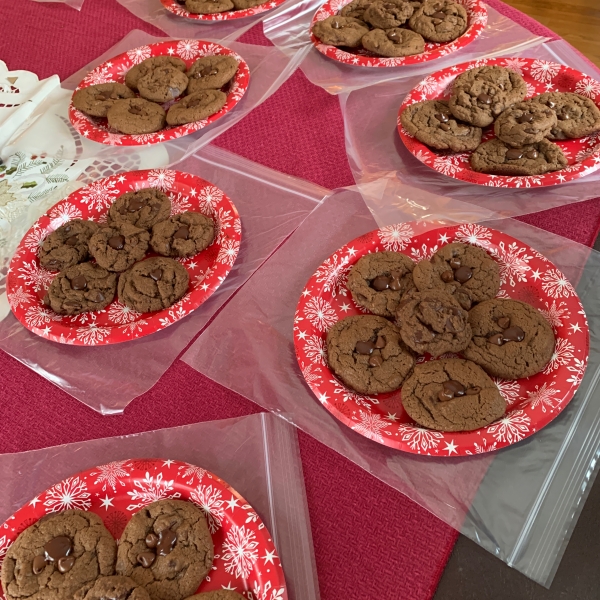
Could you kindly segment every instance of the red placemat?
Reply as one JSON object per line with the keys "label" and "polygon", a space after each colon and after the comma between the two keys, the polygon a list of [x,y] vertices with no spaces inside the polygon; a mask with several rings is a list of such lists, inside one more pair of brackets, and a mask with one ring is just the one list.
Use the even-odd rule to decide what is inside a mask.
{"label": "red placemat", "polygon": [[[340,456],[300,432],[301,447],[322,600],[378,598],[426,600],[432,596],[457,534],[435,517]],[[259,411],[256,405],[213,383],[183,363],[177,361],[152,390],[132,403],[123,416],[103,417],[95,413],[4,353],[0,353],[0,452],[12,452],[86,439],[125,434],[201,421],[232,417]],[[342,118],[337,98],[310,84],[299,70],[270,99],[216,141],[219,145],[270,167],[331,188],[353,184],[345,153]],[[11,69],[28,69],[44,78],[57,72],[62,79],[100,55],[136,27],[158,36],[162,33],[133,16],[114,0],[86,0],[81,13],[61,4],[41,4],[25,0],[16,9],[3,11],[3,34],[0,44],[0,56]],[[525,221],[591,246],[600,223],[600,200],[590,201],[522,218]],[[535,21],[495,0],[488,3],[537,34],[557,37]],[[241,41],[268,45],[259,26],[247,33]]]}

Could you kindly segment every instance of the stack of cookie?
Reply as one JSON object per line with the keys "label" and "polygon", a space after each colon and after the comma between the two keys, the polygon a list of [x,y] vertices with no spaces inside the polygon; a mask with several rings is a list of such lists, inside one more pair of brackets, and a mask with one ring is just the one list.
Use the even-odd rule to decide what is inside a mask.
{"label": "stack of cookie", "polygon": [[182,59],[170,56],[158,56],[147,59],[131,68],[125,75],[125,84],[113,82],[93,85],[76,90],[72,99],[73,106],[87,115],[98,118],[106,118],[110,129],[119,133],[136,135],[157,132],[167,125],[174,126],[200,121],[220,111],[227,102],[227,94],[222,90],[236,74],[239,62],[233,57],[228,55],[217,55],[200,57],[188,68]]}
{"label": "stack of cookie", "polygon": [[[349,272],[347,285],[355,302],[373,314],[347,317],[337,322],[327,334],[327,358],[330,368],[344,384],[362,394],[370,395],[391,392],[402,388],[402,403],[409,416],[421,426],[442,431],[467,431],[481,428],[505,414],[506,404],[490,376],[506,379],[528,377],[541,371],[551,359],[555,343],[553,330],[540,312],[524,302],[495,297],[500,287],[499,267],[495,260],[481,248],[460,243],[451,243],[440,248],[430,259],[415,264],[406,254],[387,251],[362,256]],[[440,359],[416,364],[415,355],[428,355]],[[464,359],[442,357],[448,353],[461,353]]]}
{"label": "stack of cookie", "polygon": [[[524,100],[527,94],[527,86],[521,75],[504,67],[491,65],[472,68],[455,78],[449,100],[430,100],[409,105],[401,114],[401,124],[407,132],[431,148],[459,152],[473,151],[470,160],[471,167],[478,172],[500,175],[540,175],[565,168],[568,162],[561,148],[552,141],[580,138],[600,130],[600,111],[592,100],[574,93],[562,92],[545,93]],[[481,143],[482,136],[490,137],[492,124],[495,137]]]}
{"label": "stack of cookie", "polygon": [[[214,240],[215,224],[212,219],[198,212],[185,212],[171,217],[171,203],[169,197],[159,189],[149,188],[120,195],[109,208],[106,226],[102,226],[94,222],[78,219],[72,220],[54,231],[41,244],[38,258],[42,267],[59,273],[52,282],[43,302],[58,314],[72,316],[85,312],[102,310],[111,303],[117,294],[120,302],[136,312],[145,313],[167,308],[179,300],[188,291],[189,275],[185,267],[174,259],[191,256],[207,248]],[[160,256],[143,260],[150,248]]]}
{"label": "stack of cookie", "polygon": [[449,42],[461,36],[468,28],[468,16],[464,6],[450,0],[364,0],[354,0],[341,9],[340,13],[315,23],[312,30],[313,34],[325,44],[352,49],[362,48],[378,56],[391,57],[400,57],[422,53],[425,48],[425,41],[436,43]]}
{"label": "stack of cookie", "polygon": [[211,14],[224,13],[235,10],[244,10],[264,4],[267,0],[176,0],[177,3],[184,6],[191,14]]}
{"label": "stack of cookie", "polygon": [[243,600],[243,596],[233,591],[221,590],[193,595],[210,572],[214,557],[214,546],[204,514],[200,509],[190,502],[167,499],[152,503],[135,513],[125,528],[118,545],[97,514],[80,510],[70,510],[45,516],[24,530],[6,552],[2,566],[1,576],[2,586],[6,600],[20,600],[24,597],[40,599],[74,600],[183,600],[190,598],[197,600]]}

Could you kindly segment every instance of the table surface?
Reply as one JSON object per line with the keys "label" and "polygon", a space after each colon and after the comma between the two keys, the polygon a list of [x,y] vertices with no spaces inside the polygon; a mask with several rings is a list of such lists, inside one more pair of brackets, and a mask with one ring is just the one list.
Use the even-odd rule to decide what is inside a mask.
{"label": "table surface", "polygon": [[[386,599],[423,600],[432,597],[458,534],[423,509],[313,439],[300,432],[300,443],[322,600]],[[153,389],[134,401],[121,416],[101,417],[4,353],[0,353],[0,452],[14,452],[80,440],[118,435],[259,412],[259,407],[209,380],[177,360]],[[217,140],[217,144],[257,162],[332,189],[353,183],[345,152],[342,119],[337,98],[310,84],[299,70],[271,98]],[[39,4],[26,0],[14,12],[3,11],[4,34],[0,40],[0,56],[11,69],[28,69],[43,77],[56,73],[63,79],[104,52],[135,27],[158,36],[162,33],[133,16],[113,0],[86,0],[81,13],[60,4]],[[527,222],[591,246],[596,238],[600,221],[600,199],[522,217]],[[494,0],[489,3],[539,34],[548,35],[548,30]],[[242,39],[250,43],[268,43],[256,27]],[[319,131],[319,152],[314,152],[314,132]],[[490,556],[489,561],[504,566]]]}

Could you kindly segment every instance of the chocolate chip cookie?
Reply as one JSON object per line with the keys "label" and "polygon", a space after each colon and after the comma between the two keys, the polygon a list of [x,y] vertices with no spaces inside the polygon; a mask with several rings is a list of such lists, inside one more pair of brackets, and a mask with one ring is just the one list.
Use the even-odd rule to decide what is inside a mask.
{"label": "chocolate chip cookie", "polygon": [[185,501],[167,499],[154,502],[143,508],[133,516],[123,531],[118,548],[116,568],[117,573],[131,578],[139,585],[144,586],[152,600],[183,600],[195,592],[212,567],[214,552],[213,543],[203,512],[193,504]]}
{"label": "chocolate chip cookie", "polygon": [[453,84],[449,104],[450,111],[458,119],[479,127],[485,127],[489,125],[507,108],[524,99],[527,93],[527,86],[520,74],[500,66],[491,65],[473,68],[463,73],[456,78]]}
{"label": "chocolate chip cookie", "polygon": [[175,68],[182,72],[186,72],[186,63],[181,59],[177,57],[167,56],[159,56],[149,58],[134,66],[125,74],[125,84],[134,91],[137,91],[137,86],[139,79],[145,76],[157,67],[170,66]]}
{"label": "chocolate chip cookie", "polygon": [[412,277],[414,262],[406,255],[396,252],[385,251],[368,254],[360,258],[350,271],[347,280],[347,286],[351,293],[354,301],[376,315],[387,317],[394,317],[399,303],[406,292],[415,287]]}
{"label": "chocolate chip cookie", "polygon": [[399,327],[402,339],[408,347],[420,354],[429,354],[435,358],[447,352],[460,352],[469,344],[472,335],[467,313],[453,296],[442,290],[432,290],[420,292],[414,290],[407,293],[398,307],[396,315],[396,323]]}
{"label": "chocolate chip cookie", "polygon": [[213,89],[219,89],[226,85],[235,75],[239,66],[238,62],[233,56],[225,55],[217,55],[213,56],[205,56],[198,59],[194,62],[187,72],[189,80],[188,89],[188,95],[202,90]]}
{"label": "chocolate chip cookie", "polygon": [[190,13],[197,14],[214,14],[234,9],[234,3],[230,0],[186,0],[185,4],[186,8]]}
{"label": "chocolate chip cookie", "polygon": [[471,309],[472,304],[494,298],[498,292],[500,285],[499,269],[498,264],[490,255],[481,248],[461,243],[452,243],[444,246],[429,259],[417,263],[413,275],[414,282],[420,292],[437,289],[445,291],[453,296],[465,310]]}
{"label": "chocolate chip cookie", "polygon": [[127,577],[116,575],[100,577],[93,582],[91,582],[76,592],[74,596],[74,600],[150,600],[150,597],[145,588],[137,584],[131,579]]}
{"label": "chocolate chip cookie", "polygon": [[403,382],[414,366],[414,359],[410,351],[404,346],[397,327],[382,317],[366,315],[348,317],[337,322],[327,333],[327,360],[331,369],[344,384],[360,393],[369,395],[389,392],[399,389]]}
{"label": "chocolate chip cookie", "polygon": [[185,97],[169,108],[166,118],[167,123],[172,126],[200,121],[210,116],[219,112],[227,102],[227,96],[223,91],[210,89],[196,92]]}
{"label": "chocolate chip cookie", "polygon": [[201,593],[193,596],[185,600],[245,600],[244,596],[234,591],[222,589],[214,591]]}
{"label": "chocolate chip cookie", "polygon": [[116,225],[128,223],[142,229],[150,230],[154,224],[169,218],[171,211],[171,203],[169,198],[165,193],[158,189],[154,188],[146,188],[144,189],[125,193],[119,196],[111,206],[108,213],[108,225],[112,224]]}
{"label": "chocolate chip cookie", "polygon": [[533,307],[523,302],[506,299],[493,299],[480,303],[469,312],[469,322],[473,331],[473,339],[463,353],[465,357],[483,367],[490,375],[506,379],[517,379],[530,376],[542,371],[553,355],[555,340],[553,330],[541,313]]}
{"label": "chocolate chip cookie", "polygon": [[164,256],[181,257],[191,256],[207,248],[214,241],[215,227],[214,220],[198,212],[184,212],[156,224],[153,228],[150,243],[154,251]]}
{"label": "chocolate chip cookie", "polygon": [[1,574],[2,587],[7,600],[22,600],[26,598],[30,600],[72,600],[77,591],[99,577],[113,574],[117,550],[115,541],[98,516],[93,513],[76,510],[67,510],[60,513],[45,516],[23,531],[8,549],[3,562]]}
{"label": "chocolate chip cookie", "polygon": [[549,92],[531,98],[531,102],[542,104],[551,109],[556,114],[557,122],[552,128],[547,137],[552,140],[559,140],[584,137],[600,130],[600,111],[592,100],[574,93],[562,92]]}
{"label": "chocolate chip cookie", "polygon": [[147,251],[150,239],[150,233],[129,223],[123,223],[106,226],[98,230],[91,238],[89,244],[90,253],[94,258],[99,266],[109,271],[118,272],[124,271],[136,262],[144,257]]}
{"label": "chocolate chip cookie", "polygon": [[360,47],[362,37],[369,32],[369,27],[361,20],[345,17],[335,15],[315,23],[312,30],[313,34],[322,42],[329,45],[353,48]]}
{"label": "chocolate chip cookie", "polygon": [[449,42],[456,39],[464,33],[468,26],[468,16],[465,8],[461,5],[449,0],[438,0],[440,1],[426,2],[418,9],[414,13],[411,17],[409,22],[410,28],[424,37],[427,40],[438,43],[445,42]]}
{"label": "chocolate chip cookie", "polygon": [[369,7],[373,0],[353,0],[341,9],[340,14],[341,16],[358,19],[364,21],[364,14],[365,10]]}
{"label": "chocolate chip cookie", "polygon": [[461,431],[471,431],[490,424],[504,415],[506,408],[506,404],[497,387],[486,373],[476,363],[459,359],[441,359],[427,362],[416,366],[411,376],[407,379],[402,388],[402,403],[407,413],[417,424],[435,430],[452,432]]}
{"label": "chocolate chip cookie", "polygon": [[245,10],[263,4],[266,0],[233,0],[234,8],[237,10]]}
{"label": "chocolate chip cookie", "polygon": [[109,108],[114,104],[115,100],[131,98],[136,96],[126,85],[119,83],[105,83],[89,86],[78,90],[73,94],[72,101],[73,106],[86,114],[97,117],[106,117]]}
{"label": "chocolate chip cookie", "polygon": [[115,101],[112,107],[107,111],[107,118],[110,128],[124,134],[139,134],[150,133],[158,131],[164,127],[166,114],[164,110],[160,105],[142,98],[134,98],[130,99],[120,100]]}
{"label": "chocolate chip cookie", "polygon": [[496,138],[482,144],[474,151],[470,158],[471,167],[478,172],[502,175],[539,175],[565,168],[568,162],[561,148],[555,144],[545,139],[533,144],[527,144],[520,148],[512,148],[504,142]]}
{"label": "chocolate chip cookie", "polygon": [[98,230],[99,226],[95,222],[79,219],[73,219],[57,229],[45,238],[40,248],[39,255],[39,261],[41,266],[50,271],[61,271],[88,259],[89,253],[88,243],[93,234]]}
{"label": "chocolate chip cookie", "polygon": [[188,289],[189,283],[189,275],[185,267],[173,259],[161,257],[154,257],[139,262],[120,275],[118,285],[118,297],[121,303],[138,312],[143,313],[161,310],[172,305],[184,296]]}
{"label": "chocolate chip cookie", "polygon": [[476,149],[481,142],[482,132],[481,128],[458,122],[450,111],[446,101],[430,100],[409,105],[401,114],[401,124],[407,132],[429,147],[442,150],[449,149],[456,152],[471,151]]}
{"label": "chocolate chip cookie", "polygon": [[184,93],[188,85],[188,79],[187,75],[175,67],[168,65],[164,65],[155,68],[139,79],[137,83],[138,91],[141,97],[153,102],[164,103],[177,98]]}
{"label": "chocolate chip cookie", "polygon": [[407,29],[393,28],[388,30],[374,29],[362,37],[362,44],[364,48],[380,56],[391,57],[400,57],[422,53],[425,47],[425,43],[423,39],[419,34]]}
{"label": "chocolate chip cookie", "polygon": [[379,29],[386,29],[397,28],[404,24],[410,18],[414,11],[413,6],[408,2],[404,0],[376,0],[365,10],[363,18],[366,22]]}
{"label": "chocolate chip cookie", "polygon": [[54,312],[64,315],[75,315],[85,312],[101,310],[110,304],[114,298],[117,285],[117,275],[91,262],[87,262],[72,266],[59,273],[52,282],[44,299],[44,303],[51,307]]}
{"label": "chocolate chip cookie", "polygon": [[556,126],[557,120],[555,112],[542,104],[529,101],[525,101],[516,104],[502,112],[494,124],[494,131],[497,137],[508,145],[517,148],[538,142],[549,136],[552,129]]}

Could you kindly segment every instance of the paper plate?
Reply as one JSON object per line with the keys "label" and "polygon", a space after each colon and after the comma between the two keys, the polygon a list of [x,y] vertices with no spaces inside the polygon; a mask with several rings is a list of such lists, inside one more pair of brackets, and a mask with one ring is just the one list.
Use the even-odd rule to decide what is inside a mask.
{"label": "paper plate", "polygon": [[[219,287],[232,268],[239,251],[241,240],[241,222],[235,206],[221,190],[197,176],[175,171],[159,169],[124,173],[99,180],[74,192],[55,205],[32,226],[19,245],[12,259],[7,279],[8,301],[15,316],[27,329],[40,336],[59,343],[89,346],[112,344],[139,338],[161,330],[185,317],[207,300]],[[188,270],[190,277],[190,288],[184,297],[171,307],[151,313],[138,313],[123,305],[116,298],[105,310],[83,313],[73,317],[58,315],[44,305],[42,299],[56,274],[41,267],[38,258],[40,245],[49,234],[71,219],[80,218],[105,223],[110,204],[122,193],[149,187],[159,188],[171,198],[172,215],[187,211],[197,211],[211,217],[216,223],[215,241],[205,250],[191,257],[179,260]]]}
{"label": "paper plate", "polygon": [[0,527],[0,561],[21,532],[44,516],[72,509],[88,511],[98,515],[115,539],[119,538],[133,514],[152,502],[164,499],[176,499],[192,502],[204,512],[213,541],[215,558],[212,569],[200,586],[198,593],[231,588],[249,599],[287,600],[288,596],[282,567],[271,537],[260,517],[242,496],[221,479],[200,467],[174,460],[134,459],[113,462],[87,470],[64,480],[41,493],[7,519]]}
{"label": "paper plate", "polygon": [[[361,435],[384,445],[411,453],[438,456],[461,456],[497,450],[525,439],[552,421],[568,404],[581,382],[587,365],[589,346],[589,331],[584,310],[572,285],[549,260],[525,244],[501,232],[472,224],[441,228],[422,233],[423,224],[405,223],[376,230],[355,239],[328,258],[311,277],[302,293],[295,313],[294,340],[296,354],[303,377],[323,406],[339,420]],[[427,259],[443,245],[455,241],[476,245],[487,251],[499,264],[501,279],[500,297],[524,301],[541,311],[552,327],[556,337],[555,351],[544,371],[531,377],[517,380],[494,380],[508,404],[506,416],[488,426],[469,432],[442,432],[418,427],[403,409],[400,391],[372,396],[361,395],[348,388],[334,376],[326,361],[326,333],[339,319],[367,312],[355,304],[346,286],[349,269],[365,254],[380,251],[403,252],[416,262]]]}
{"label": "paper plate", "polygon": [[86,115],[69,104],[69,118],[77,132],[87,138],[96,142],[109,145],[136,146],[154,144],[169,141],[200,130],[229,112],[243,97],[249,84],[250,75],[248,66],[241,56],[229,49],[215,43],[198,40],[174,40],[137,47],[119,55],[103,63],[90,72],[78,86],[77,90],[97,84],[113,82],[124,83],[126,72],[134,66],[149,58],[159,56],[169,56],[181,58],[189,68],[195,60],[203,56],[224,55],[232,56],[240,63],[237,72],[233,79],[224,89],[227,94],[227,102],[220,111],[201,121],[172,127],[165,124],[165,128],[155,133],[132,135],[109,131],[107,120]]}
{"label": "paper plate", "polygon": [[[471,183],[488,186],[513,188],[550,186],[580,178],[600,168],[600,132],[578,139],[555,141],[562,149],[568,161],[568,166],[561,170],[542,175],[528,176],[507,176],[478,173],[471,168],[469,160],[471,152],[456,153],[431,149],[406,132],[400,123],[400,114],[409,104],[432,99],[447,99],[450,95],[451,84],[458,75],[472,68],[487,65],[498,65],[520,73],[527,84],[527,98],[546,92],[572,92],[592,99],[600,109],[600,83],[581,72],[566,66],[542,60],[521,58],[502,58],[504,59],[483,60],[465,63],[436,72],[423,80],[407,95],[399,110],[397,123],[400,137],[409,151],[424,164],[445,175]],[[494,138],[493,125],[484,129],[483,141]]]}
{"label": "paper plate", "polygon": [[226,11],[221,13],[209,14],[197,14],[191,13],[186,9],[185,4],[181,4],[175,0],[160,0],[162,5],[173,14],[186,18],[203,22],[224,21],[252,16],[275,8],[282,4],[286,0],[272,0],[251,8],[239,10]]}
{"label": "paper plate", "polygon": [[311,23],[311,39],[317,50],[326,56],[336,61],[351,65],[369,67],[396,67],[431,61],[452,53],[468,45],[480,35],[487,23],[487,11],[484,4],[478,0],[457,0],[458,3],[463,5],[468,15],[468,28],[461,36],[452,42],[442,43],[425,42],[425,52],[420,54],[394,58],[379,57],[362,48],[349,51],[330,45],[324,44],[312,34],[312,28],[316,22],[337,14],[346,5],[352,0],[328,0],[315,14]]}

